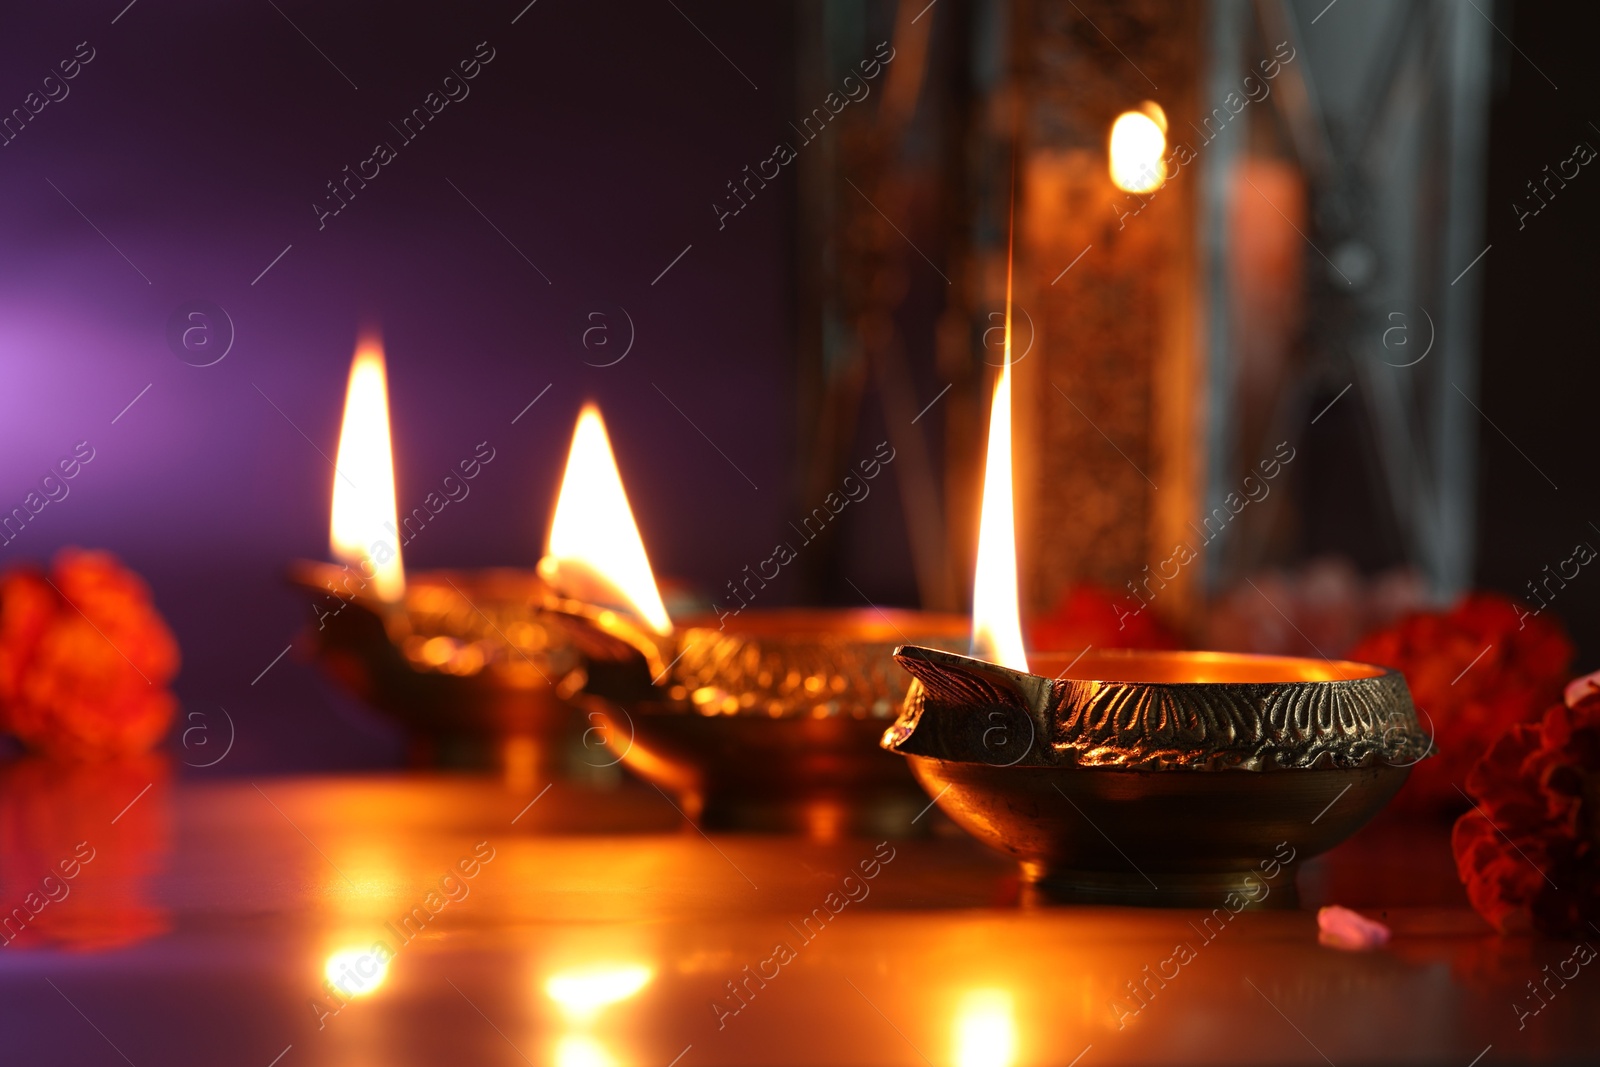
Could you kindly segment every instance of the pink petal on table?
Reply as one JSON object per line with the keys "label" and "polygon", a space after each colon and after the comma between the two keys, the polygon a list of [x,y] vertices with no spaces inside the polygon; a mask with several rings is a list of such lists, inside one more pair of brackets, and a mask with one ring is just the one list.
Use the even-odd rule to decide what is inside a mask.
{"label": "pink petal on table", "polygon": [[1582,699],[1594,695],[1596,691],[1600,689],[1600,670],[1573,680],[1564,689],[1564,702],[1569,707],[1575,707]]}
{"label": "pink petal on table", "polygon": [[1391,932],[1386,925],[1366,918],[1354,911],[1340,906],[1325,906],[1318,910],[1319,943],[1325,946],[1354,951],[1367,950],[1383,946],[1390,940]]}

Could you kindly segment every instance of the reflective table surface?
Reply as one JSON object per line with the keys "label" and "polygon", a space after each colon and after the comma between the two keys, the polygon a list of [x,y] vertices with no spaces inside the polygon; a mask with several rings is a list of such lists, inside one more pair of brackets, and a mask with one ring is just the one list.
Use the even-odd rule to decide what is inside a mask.
{"label": "reflective table surface", "polygon": [[[737,1064],[924,1064],[938,1067],[1195,1062],[1224,1064],[1573,1063],[1600,1060],[1600,966],[1562,982],[1545,977],[1572,966],[1573,943],[1497,936],[1469,909],[1451,868],[1446,830],[1380,822],[1300,872],[1299,906],[1245,912],[1046,906],[1029,901],[1011,865],[926,812],[919,837],[887,841],[699,834],[656,789],[630,782],[610,788],[464,777],[410,776],[190,781],[156,761],[76,771],[23,762],[0,770],[0,1037],[0,1064],[235,1064],[259,1067],[546,1063],[569,1067]],[[1318,946],[1314,907],[1332,901],[1359,908],[1394,928],[1388,949],[1356,954]]]}

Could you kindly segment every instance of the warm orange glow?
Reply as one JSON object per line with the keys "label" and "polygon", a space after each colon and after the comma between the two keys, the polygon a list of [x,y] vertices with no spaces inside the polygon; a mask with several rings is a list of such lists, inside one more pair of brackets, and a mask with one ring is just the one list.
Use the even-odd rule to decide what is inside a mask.
{"label": "warm orange glow", "polygon": [[568,1034],[558,1039],[555,1049],[554,1064],[558,1067],[615,1067],[617,1062],[602,1043],[588,1035]]}
{"label": "warm orange glow", "polygon": [[387,977],[388,957],[371,949],[358,947],[337,950],[329,956],[325,964],[324,973],[328,982],[346,996],[364,996],[374,992],[381,986]]}
{"label": "warm orange glow", "polygon": [[596,1017],[603,1008],[634,996],[648,984],[654,973],[650,967],[634,964],[628,965],[561,972],[551,976],[545,983],[545,992],[560,1008],[563,1014],[572,1022],[587,1022]]}
{"label": "warm orange glow", "polygon": [[1012,995],[1004,990],[985,990],[970,991],[961,1001],[954,1016],[955,1027],[953,1059],[956,1067],[1009,1067],[1016,1058],[1017,1030]]}
{"label": "warm orange glow", "polygon": [[1004,361],[993,398],[984,476],[973,600],[972,654],[1007,667],[1027,672],[1027,659],[1022,637],[1019,613],[1012,470],[1011,331],[1012,277],[1008,261],[1004,349]]}
{"label": "warm orange glow", "polygon": [[606,581],[624,601],[628,608],[658,634],[668,635],[673,629],[652,574],[598,407],[590,403],[583,408],[577,422],[551,526],[542,572],[548,573],[550,561],[559,566],[576,564]]}
{"label": "warm orange glow", "polygon": [[331,507],[330,542],[333,558],[360,568],[361,575],[370,579],[375,595],[385,601],[398,601],[404,592],[405,582],[397,535],[397,508],[384,357],[381,343],[373,336],[362,336],[352,362],[337,454]]}
{"label": "warm orange glow", "polygon": [[1122,190],[1135,193],[1150,193],[1159,189],[1166,181],[1166,121],[1164,112],[1154,102],[1146,102],[1141,110],[1124,112],[1114,121],[1110,134],[1109,155],[1111,180]]}

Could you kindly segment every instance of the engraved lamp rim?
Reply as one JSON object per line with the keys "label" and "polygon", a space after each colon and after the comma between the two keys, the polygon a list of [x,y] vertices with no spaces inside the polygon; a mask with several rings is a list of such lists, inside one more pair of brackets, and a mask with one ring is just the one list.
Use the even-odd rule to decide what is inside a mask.
{"label": "engraved lamp rim", "polygon": [[1118,650],[1034,656],[1032,665],[1039,669],[1064,668],[1054,677],[1012,670],[983,660],[907,644],[896,650],[895,658],[914,678],[898,720],[883,734],[882,747],[902,754],[996,766],[1091,767],[1130,770],[1227,770],[1350,769],[1376,765],[1409,766],[1432,753],[1432,740],[1421,730],[1403,675],[1389,668],[1352,661],[1216,652]]}

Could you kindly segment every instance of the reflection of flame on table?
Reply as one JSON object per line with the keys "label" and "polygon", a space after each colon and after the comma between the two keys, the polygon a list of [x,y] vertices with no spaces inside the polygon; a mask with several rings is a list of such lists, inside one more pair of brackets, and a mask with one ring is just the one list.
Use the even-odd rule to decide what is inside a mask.
{"label": "reflection of flame on table", "polygon": [[[168,931],[169,913],[148,899],[148,881],[163,870],[171,845],[170,768],[166,757],[149,755],[89,764],[66,764],[30,758],[0,768],[0,920],[13,948],[36,944],[58,944],[85,950],[104,950],[133,944]],[[80,864],[75,878],[63,880],[61,862],[74,859],[79,843],[87,843],[93,858]],[[44,883],[46,876],[53,878],[49,891],[60,899],[49,899]]]}
{"label": "reflection of flame on table", "polygon": [[622,966],[566,971],[552,975],[546,982],[544,988],[547,996],[557,1004],[565,1017],[574,1022],[590,1022],[606,1007],[632,997],[642,990],[653,978],[654,971],[645,965],[631,964]]}
{"label": "reflection of flame on table", "polygon": [[350,947],[336,950],[328,956],[324,969],[324,976],[331,985],[347,996],[354,997],[365,996],[377,991],[386,981],[388,970],[388,958],[369,947]]}
{"label": "reflection of flame on table", "polygon": [[654,969],[641,963],[598,967],[588,967],[555,973],[545,981],[544,990],[573,1029],[558,1038],[554,1051],[556,1067],[609,1067],[619,1061],[601,1040],[580,1029],[594,1022],[606,1007],[636,996],[654,978]]}
{"label": "reflection of flame on table", "polygon": [[969,992],[962,998],[954,1018],[954,1062],[957,1067],[1008,1067],[1016,1060],[1017,1028],[1012,995],[1003,989],[977,989]]}

